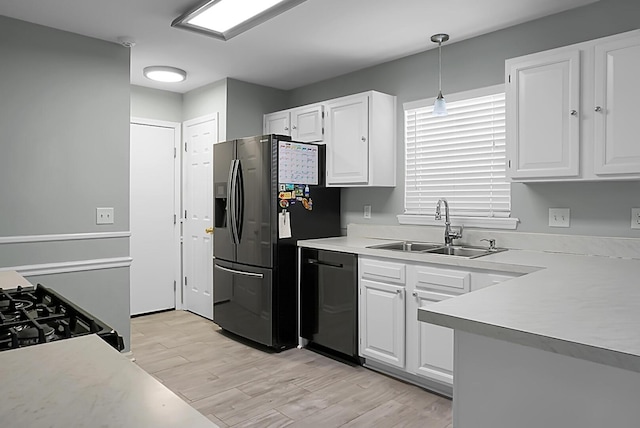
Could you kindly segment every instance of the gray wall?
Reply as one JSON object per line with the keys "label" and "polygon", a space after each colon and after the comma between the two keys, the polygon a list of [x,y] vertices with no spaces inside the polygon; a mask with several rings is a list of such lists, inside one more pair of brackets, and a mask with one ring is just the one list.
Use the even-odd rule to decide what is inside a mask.
{"label": "gray wall", "polygon": [[183,94],[183,107],[182,120],[186,121],[218,112],[218,135],[219,141],[225,141],[227,137],[227,79],[221,80]]}
{"label": "gray wall", "polygon": [[286,108],[287,100],[287,92],[281,90],[245,82],[238,80],[228,78],[227,83],[227,139],[237,138],[262,134],[263,130],[263,114],[280,110]]}
{"label": "gray wall", "polygon": [[[129,51],[118,45],[0,16],[0,146],[2,150],[0,157],[0,268],[59,262],[71,262],[128,256],[128,238],[62,241],[57,238],[76,233],[129,231]],[[129,268],[117,268],[31,278],[32,282],[40,281],[81,304],[113,327],[129,342]],[[95,207],[115,207],[115,221],[113,225],[95,225]],[[52,242],[7,243],[5,238],[52,234],[57,235]]]}
{"label": "gray wall", "polygon": [[[640,0],[601,0],[594,4],[456,43],[454,39],[443,46],[443,89],[446,94],[503,83],[505,59],[640,28]],[[396,189],[345,189],[342,194],[343,225],[353,222],[361,223],[365,221],[362,217],[363,205],[372,205],[372,223],[397,224],[396,215],[402,213],[404,201],[404,169],[403,102],[435,97],[437,89],[437,49],[425,52],[296,89],[290,92],[289,107],[297,106],[372,89],[396,95],[398,104],[398,181]],[[608,236],[640,236],[640,232],[630,230],[630,206],[639,207],[638,183],[566,183],[564,184],[512,184],[512,215],[522,220],[517,230],[531,232],[581,234]],[[569,229],[548,228],[548,207],[571,207],[572,225]],[[607,201],[606,209],[600,201]]]}
{"label": "gray wall", "polygon": [[183,104],[183,95],[178,93],[131,85],[131,117],[159,120],[178,123],[182,122]]}

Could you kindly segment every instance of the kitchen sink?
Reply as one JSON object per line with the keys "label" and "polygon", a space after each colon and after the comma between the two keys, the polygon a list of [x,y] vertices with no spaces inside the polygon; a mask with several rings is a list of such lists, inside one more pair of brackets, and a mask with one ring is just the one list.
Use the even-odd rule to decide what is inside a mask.
{"label": "kitchen sink", "polygon": [[417,253],[436,254],[469,258],[475,258],[507,250],[504,248],[495,248],[491,249],[487,247],[463,246],[451,245],[453,246],[446,246],[442,244],[426,243],[404,241],[399,242],[395,242],[370,246],[368,248]]}
{"label": "kitchen sink", "polygon": [[370,246],[366,248],[384,249],[389,250],[411,252],[423,252],[439,248],[443,245],[441,244],[422,243],[418,242],[403,241],[401,242],[395,242]]}

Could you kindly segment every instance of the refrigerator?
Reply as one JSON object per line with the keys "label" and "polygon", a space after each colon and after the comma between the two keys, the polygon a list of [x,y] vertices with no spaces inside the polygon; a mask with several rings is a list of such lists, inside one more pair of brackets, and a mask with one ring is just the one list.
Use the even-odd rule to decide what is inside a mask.
{"label": "refrigerator", "polygon": [[286,349],[297,345],[297,240],[340,236],[340,189],[325,187],[325,146],[316,144],[294,142],[287,136],[265,135],[228,141],[214,145],[214,259],[213,312],[214,322],[223,329],[242,337],[277,350]]}

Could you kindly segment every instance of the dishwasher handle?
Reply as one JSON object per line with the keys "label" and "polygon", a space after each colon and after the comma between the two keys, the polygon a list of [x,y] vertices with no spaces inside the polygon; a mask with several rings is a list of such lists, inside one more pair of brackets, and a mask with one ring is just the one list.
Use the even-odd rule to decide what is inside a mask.
{"label": "dishwasher handle", "polygon": [[329,262],[325,261],[320,261],[316,259],[309,259],[305,262],[313,265],[330,266],[328,267],[342,268],[345,266],[344,265],[340,263]]}

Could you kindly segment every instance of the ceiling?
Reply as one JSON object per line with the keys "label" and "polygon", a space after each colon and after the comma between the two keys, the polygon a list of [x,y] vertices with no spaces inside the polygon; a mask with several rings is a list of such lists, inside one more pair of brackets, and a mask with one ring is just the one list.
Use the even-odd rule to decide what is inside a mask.
{"label": "ceiling", "polygon": [[[430,40],[432,34],[443,32],[450,34],[452,43],[527,21],[591,3],[597,0],[392,0],[310,0],[226,42],[169,26],[173,20],[199,1],[190,0],[0,0],[0,14],[14,18],[113,42],[122,36],[131,37],[137,44],[131,49],[131,84],[183,93],[226,77],[282,89],[291,89],[436,47]],[[185,69],[188,74],[187,80],[177,84],[156,83],[144,78],[141,69],[151,65],[167,65]]]}

